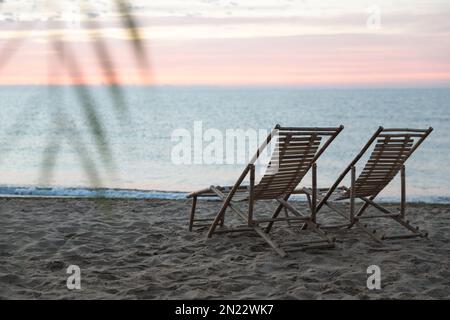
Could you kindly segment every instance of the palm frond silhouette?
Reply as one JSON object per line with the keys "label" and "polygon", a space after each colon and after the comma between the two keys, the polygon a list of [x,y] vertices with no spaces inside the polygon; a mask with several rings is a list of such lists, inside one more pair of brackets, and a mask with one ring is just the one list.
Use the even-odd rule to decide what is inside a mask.
{"label": "palm frond silhouette", "polygon": [[[88,73],[86,74],[82,67],[81,59],[71,47],[66,45],[63,36],[53,36],[49,38],[50,44],[57,57],[57,61],[51,61],[51,68],[61,68],[70,79],[76,79],[77,84],[70,86],[75,95],[79,107],[89,130],[89,138],[94,142],[95,150],[90,150],[84,143],[76,124],[66,112],[59,107],[51,108],[52,118],[54,128],[48,132],[46,145],[43,152],[41,164],[40,183],[46,183],[51,180],[64,139],[74,150],[80,160],[80,164],[84,172],[89,178],[90,184],[95,187],[101,187],[103,182],[99,169],[106,169],[110,175],[114,175],[116,167],[110,141],[107,132],[107,125],[101,117],[101,110],[96,107],[95,100],[87,83]],[[129,112],[124,92],[106,41],[100,37],[96,37],[91,43],[97,64],[108,82],[106,88],[111,99],[115,114],[119,122],[128,119]],[[118,12],[121,26],[128,34],[128,43],[132,50],[144,84],[151,83],[151,68],[147,50],[140,32],[138,21],[134,18],[127,1],[119,0],[111,0]],[[27,37],[9,39],[0,50],[0,71],[20,49]],[[79,12],[87,14],[91,8],[91,3],[86,0],[78,1]],[[88,27],[94,29],[101,29],[101,25],[94,19],[88,20]],[[21,127],[26,125],[19,118],[13,125]],[[94,159],[97,155],[100,160],[99,165]],[[49,8],[55,4],[48,1]],[[60,94],[57,89],[52,94]],[[53,100],[60,101],[55,98]]]}

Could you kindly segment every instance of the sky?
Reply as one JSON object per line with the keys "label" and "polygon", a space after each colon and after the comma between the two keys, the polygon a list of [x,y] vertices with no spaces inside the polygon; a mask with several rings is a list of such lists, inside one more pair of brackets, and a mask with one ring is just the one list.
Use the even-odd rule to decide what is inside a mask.
{"label": "sky", "polygon": [[[307,87],[369,87],[450,86],[450,1],[446,0],[314,0],[128,0],[0,0],[0,85],[29,84],[39,85],[58,84],[140,84],[173,85],[283,85]],[[130,24],[127,13],[131,16],[134,28]]]}

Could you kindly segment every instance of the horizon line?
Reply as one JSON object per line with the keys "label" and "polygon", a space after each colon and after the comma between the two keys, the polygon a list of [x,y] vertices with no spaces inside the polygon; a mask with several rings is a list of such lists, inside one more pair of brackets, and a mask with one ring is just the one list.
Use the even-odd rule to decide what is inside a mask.
{"label": "horizon line", "polygon": [[281,88],[304,89],[450,89],[450,84],[408,85],[401,84],[395,85],[390,84],[384,85],[328,85],[330,86],[312,85],[278,84],[144,84],[126,83],[116,84],[112,83],[110,84],[90,83],[84,84],[76,83],[72,84],[68,83],[54,84],[34,84],[30,83],[4,84],[0,84],[0,88],[13,87],[92,87],[138,87],[159,88],[163,87],[170,88],[170,87],[177,88],[254,88]]}

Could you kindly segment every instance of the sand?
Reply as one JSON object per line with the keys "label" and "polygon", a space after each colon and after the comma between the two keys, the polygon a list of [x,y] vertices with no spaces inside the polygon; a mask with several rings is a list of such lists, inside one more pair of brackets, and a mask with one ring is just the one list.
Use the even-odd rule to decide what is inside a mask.
{"label": "sand", "polygon": [[[204,228],[190,233],[186,228],[189,204],[184,201],[150,200],[110,200],[101,202],[87,199],[58,199],[2,198],[0,204],[0,298],[5,299],[380,299],[450,299],[450,205],[413,204],[407,208],[410,221],[425,228],[430,234],[429,239],[397,240],[380,246],[359,231],[353,230],[334,235],[338,237],[337,247],[333,249],[291,253],[288,258],[281,258],[253,233],[220,235],[206,241]],[[381,268],[381,290],[373,291],[366,289],[367,267],[374,264]],[[66,268],[70,265],[78,265],[81,269],[81,290],[69,290],[66,286],[67,275]],[[286,231],[284,225],[274,229],[273,238],[281,242],[291,238],[307,237],[308,232],[299,236],[294,230]],[[210,216],[217,210],[218,202],[206,202],[199,206],[199,216]],[[257,206],[257,214],[264,215],[275,204],[270,203]],[[389,230],[393,224],[386,220],[380,227]],[[329,213],[323,210],[320,218],[331,220]],[[298,208],[304,207],[304,203],[297,203]]]}

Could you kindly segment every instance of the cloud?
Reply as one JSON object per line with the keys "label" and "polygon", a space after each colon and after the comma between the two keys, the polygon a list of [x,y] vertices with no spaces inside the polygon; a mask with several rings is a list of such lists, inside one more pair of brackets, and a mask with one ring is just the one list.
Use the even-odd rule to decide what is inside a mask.
{"label": "cloud", "polygon": [[[282,84],[321,85],[404,83],[450,83],[450,5],[436,1],[407,3],[403,0],[393,1],[381,0],[381,30],[371,30],[366,27],[367,7],[373,1],[294,1],[244,0],[240,1],[164,0],[142,1],[136,0],[131,2],[134,17],[138,23],[138,36],[148,51],[158,82],[168,84]],[[107,45],[121,83],[138,81],[139,68],[133,65],[135,58],[124,44],[137,38],[120,20],[120,14],[114,10],[88,8],[76,28],[58,11],[51,20],[44,22],[30,20],[0,22],[0,47],[16,40],[26,39],[26,43],[0,75],[0,83],[28,81],[34,83],[45,83],[48,69],[46,65],[55,54],[44,50],[52,40],[65,41],[67,47],[75,50],[84,67],[89,83],[109,83],[97,64],[91,42],[100,40]],[[64,82],[78,81],[61,75]]]}

